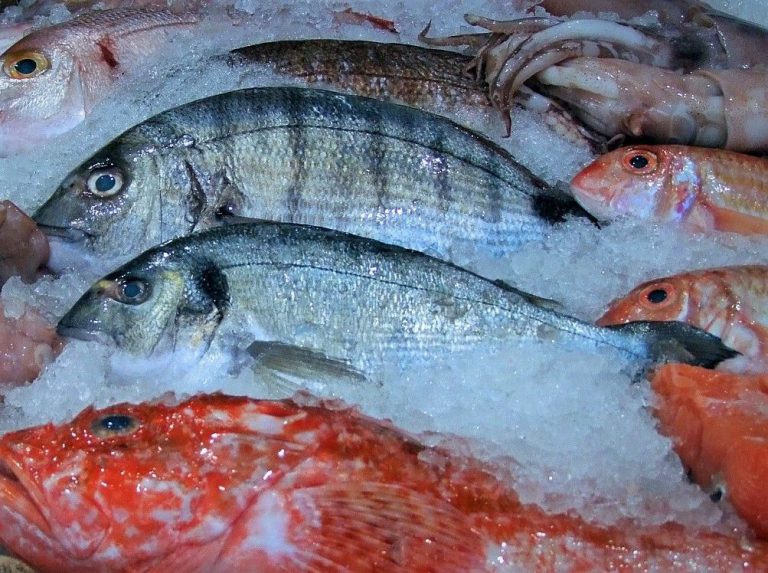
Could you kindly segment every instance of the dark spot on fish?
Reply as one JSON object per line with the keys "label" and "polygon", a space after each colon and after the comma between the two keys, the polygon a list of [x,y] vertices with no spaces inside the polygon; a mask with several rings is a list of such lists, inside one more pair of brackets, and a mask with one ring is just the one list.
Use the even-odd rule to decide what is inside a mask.
{"label": "dark spot on fish", "polygon": [[647,300],[652,303],[658,304],[666,300],[668,295],[664,289],[658,288],[660,289],[655,289],[651,291],[647,294]]}
{"label": "dark spot on fish", "polygon": [[599,227],[597,219],[585,210],[573,199],[567,196],[560,196],[553,194],[541,193],[531,197],[532,208],[536,215],[548,223],[553,225],[562,222],[571,217],[586,218],[593,224]]}
{"label": "dark spot on fish", "polygon": [[645,156],[641,155],[634,155],[629,161],[631,166],[636,169],[643,169],[648,165],[649,161]]}
{"label": "dark spot on fish", "polygon": [[190,192],[185,198],[185,205],[186,209],[185,218],[191,225],[190,232],[194,230],[197,225],[206,206],[207,200],[203,187],[193,167],[189,162],[185,160],[184,165],[188,175],[190,183]]}
{"label": "dark spot on fish", "polygon": [[106,438],[116,436],[123,436],[132,433],[139,427],[139,423],[134,417],[123,414],[109,414],[94,420],[91,426],[92,432],[97,436]]}
{"label": "dark spot on fish", "polygon": [[108,39],[103,39],[99,41],[98,40],[97,44],[101,52],[102,59],[106,62],[109,67],[113,69],[117,68],[119,64],[111,47],[112,42]]}
{"label": "dark spot on fish", "polygon": [[714,502],[719,502],[723,498],[724,492],[723,488],[719,486],[718,485],[709,495],[710,499]]}
{"label": "dark spot on fish", "polygon": [[199,287],[208,297],[210,301],[218,311],[222,318],[230,303],[230,296],[227,278],[218,266],[213,264],[203,269],[200,274]]}
{"label": "dark spot on fish", "polygon": [[25,58],[17,62],[14,67],[17,72],[25,76],[34,73],[37,68],[37,64],[34,60],[29,58]]}

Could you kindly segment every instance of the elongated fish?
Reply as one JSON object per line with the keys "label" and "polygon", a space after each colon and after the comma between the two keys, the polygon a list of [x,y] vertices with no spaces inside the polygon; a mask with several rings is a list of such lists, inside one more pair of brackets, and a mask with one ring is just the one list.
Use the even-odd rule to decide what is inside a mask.
{"label": "elongated fish", "polygon": [[168,111],[130,130],[72,172],[33,218],[50,233],[84,238],[88,246],[99,253],[135,253],[160,242],[212,226],[223,216],[237,216],[323,226],[446,256],[459,247],[503,256],[523,243],[543,238],[567,214],[587,215],[573,200],[552,190],[504,150],[475,133],[444,118],[403,106],[350,95],[298,88],[265,88],[238,91],[209,98]]}
{"label": "elongated fish", "polygon": [[292,345],[367,373],[394,359],[395,363],[435,360],[440,354],[504,340],[543,340],[592,350],[613,347],[633,361],[672,359],[711,366],[734,354],[715,337],[685,323],[637,323],[601,328],[546,308],[536,297],[420,253],[323,228],[267,222],[222,227],[172,241],[151,249],[94,284],[58,323],[59,334],[82,338],[107,338],[131,353],[146,354],[175,347],[204,349],[225,330],[218,327],[227,316],[258,339]]}
{"label": "elongated fish", "polygon": [[764,570],[768,565],[768,545],[706,531],[690,531],[675,522],[648,528],[627,521],[618,526],[599,526],[571,514],[550,515],[534,504],[523,504],[512,487],[494,475],[494,468],[446,449],[426,446],[407,433],[336,403],[257,400],[216,394],[195,396],[180,403],[121,404],[100,410],[89,408],[65,424],[40,426],[10,433],[0,439],[0,540],[44,573],[80,573],[84,571],[214,573],[239,571],[294,572],[475,573],[566,570],[571,571]]}

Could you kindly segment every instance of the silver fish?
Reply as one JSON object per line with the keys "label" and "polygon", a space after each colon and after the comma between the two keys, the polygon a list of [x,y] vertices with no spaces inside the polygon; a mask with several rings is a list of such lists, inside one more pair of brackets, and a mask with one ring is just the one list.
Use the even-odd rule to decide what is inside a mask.
{"label": "silver fish", "polygon": [[448,257],[457,248],[479,249],[500,257],[524,243],[542,238],[568,213],[587,216],[573,199],[551,189],[498,145],[444,118],[404,106],[354,96],[300,88],[260,88],[227,93],[170,110],[130,130],[72,172],[33,218],[50,234],[84,237],[88,247],[102,254],[137,253],[159,242],[213,226],[223,218],[235,216],[324,226]]}
{"label": "silver fish", "polygon": [[222,227],[172,241],[151,249],[95,283],[60,321],[57,332],[68,337],[109,339],[128,352],[145,355],[180,347],[204,350],[228,329],[220,328],[225,317],[254,338],[305,349],[301,357],[317,353],[325,357],[325,370],[344,364],[359,372],[375,373],[382,364],[432,360],[449,352],[505,340],[545,340],[587,349],[614,348],[635,361],[671,359],[709,366],[735,354],[715,337],[686,324],[673,322],[628,323],[615,327],[597,327],[539,305],[535,297],[418,252],[327,229],[280,223],[265,222]]}

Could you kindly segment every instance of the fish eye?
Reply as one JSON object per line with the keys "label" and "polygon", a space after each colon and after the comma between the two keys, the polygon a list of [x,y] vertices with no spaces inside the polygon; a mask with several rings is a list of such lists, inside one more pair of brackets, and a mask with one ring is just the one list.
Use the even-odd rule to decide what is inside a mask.
{"label": "fish eye", "polygon": [[646,150],[631,149],[624,154],[623,163],[625,169],[634,174],[644,174],[654,172],[658,165],[658,158],[656,154],[650,151]]}
{"label": "fish eye", "polygon": [[146,281],[139,279],[127,279],[120,282],[117,287],[117,299],[121,302],[128,304],[139,304],[147,300],[150,293],[149,285]]}
{"label": "fish eye", "polygon": [[94,195],[101,198],[105,198],[113,196],[119,192],[122,188],[124,183],[124,179],[120,170],[116,167],[109,167],[107,168],[97,169],[90,174],[87,180],[87,189]]}
{"label": "fish eye", "polygon": [[50,65],[48,60],[44,54],[36,51],[26,51],[16,54],[7,55],[3,65],[3,69],[6,75],[13,79],[29,79],[37,76],[49,69]]}
{"label": "fish eye", "polygon": [[123,414],[108,414],[93,421],[91,428],[94,435],[105,438],[119,436],[129,435],[139,428],[139,423],[137,419],[131,416]]}
{"label": "fish eye", "polygon": [[664,308],[674,302],[675,290],[672,284],[665,283],[649,285],[642,290],[639,296],[639,302],[646,308],[654,310]]}

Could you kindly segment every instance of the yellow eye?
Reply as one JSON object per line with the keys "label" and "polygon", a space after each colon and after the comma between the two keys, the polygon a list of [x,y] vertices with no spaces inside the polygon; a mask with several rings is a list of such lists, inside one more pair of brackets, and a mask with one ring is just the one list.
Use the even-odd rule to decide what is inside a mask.
{"label": "yellow eye", "polygon": [[3,69],[6,75],[13,79],[28,79],[36,77],[50,68],[50,64],[46,56],[40,52],[34,51],[24,51],[13,54],[9,54],[4,58]]}

